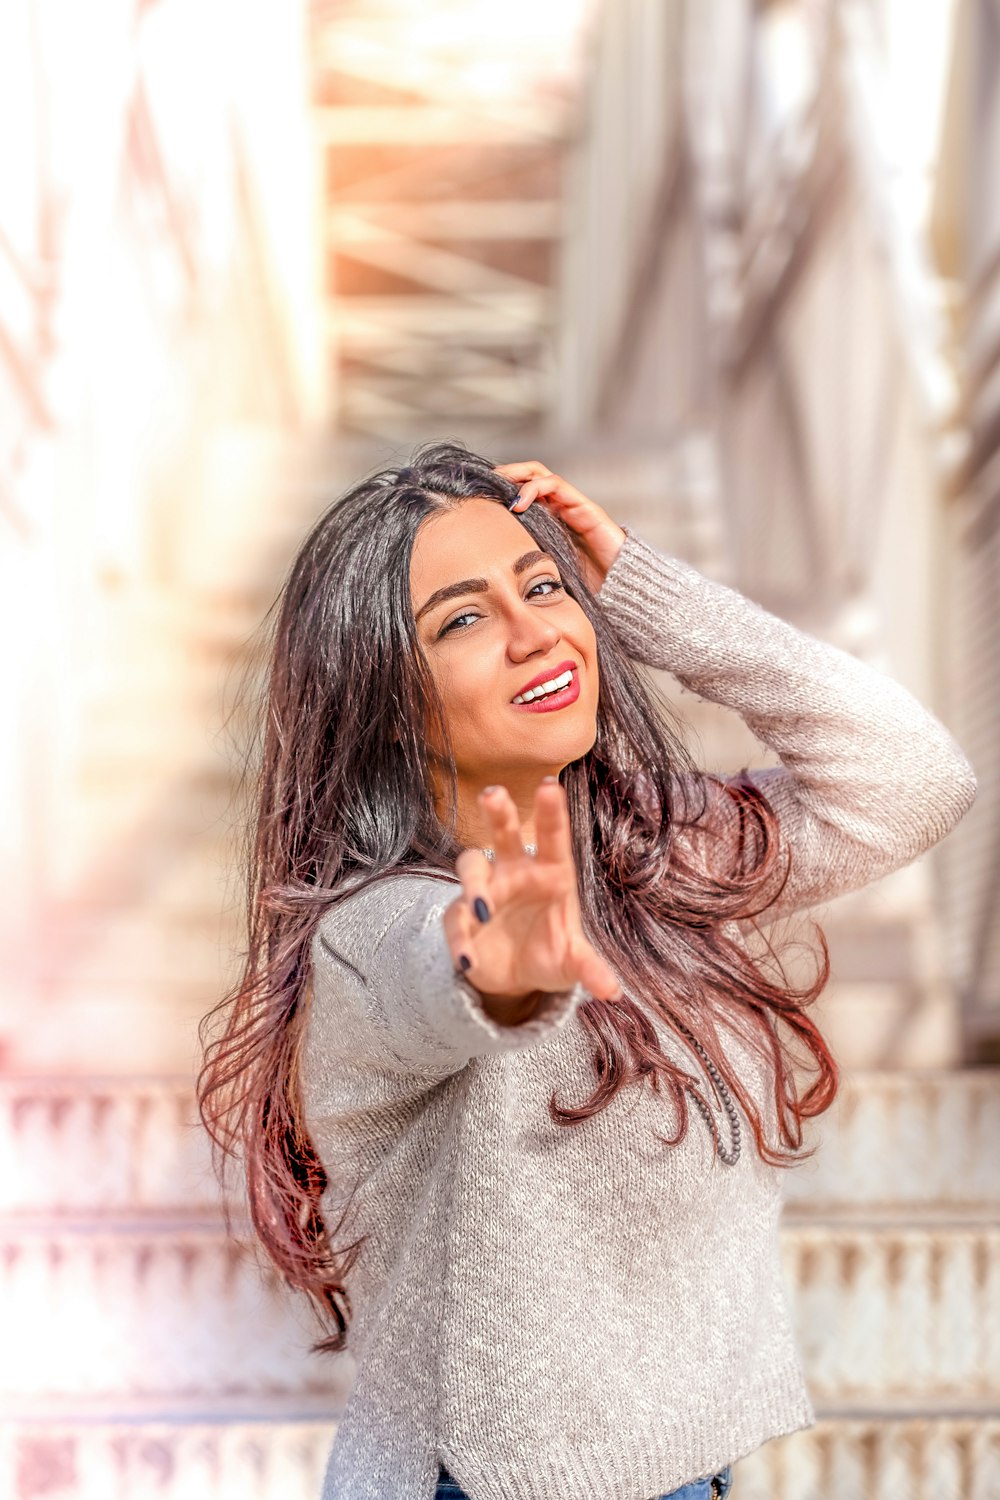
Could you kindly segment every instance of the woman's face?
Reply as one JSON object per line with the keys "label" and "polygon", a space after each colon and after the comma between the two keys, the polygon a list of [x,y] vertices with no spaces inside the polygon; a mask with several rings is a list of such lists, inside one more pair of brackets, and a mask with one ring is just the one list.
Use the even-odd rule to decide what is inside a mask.
{"label": "woman's face", "polygon": [[[559,569],[517,518],[495,501],[476,497],[428,517],[418,530],[411,557],[411,591],[417,631],[443,702],[461,789],[474,797],[485,784],[504,783],[518,801],[529,800],[543,775],[558,773],[595,743],[599,683],[595,632],[580,606],[562,589]],[[568,688],[524,702],[515,701],[531,683],[565,677],[570,672]]]}

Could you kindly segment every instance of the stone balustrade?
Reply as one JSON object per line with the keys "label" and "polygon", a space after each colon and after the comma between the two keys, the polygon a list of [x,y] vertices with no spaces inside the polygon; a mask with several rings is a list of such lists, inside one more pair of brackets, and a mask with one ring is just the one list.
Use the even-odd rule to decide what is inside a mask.
{"label": "stone balustrade", "polygon": [[[122,1401],[148,1406],[197,1397],[325,1396],[336,1412],[353,1376],[350,1358],[310,1355],[307,1345],[321,1335],[302,1296],[292,1293],[254,1252],[227,1238],[222,1228],[10,1230],[0,1233],[0,1325],[6,1330],[0,1360],[0,1400],[14,1410],[87,1402],[113,1409]],[[848,1228],[820,1222],[781,1229],[781,1245],[795,1328],[811,1392],[818,1407],[837,1409],[861,1400],[950,1409],[987,1406],[1000,1388],[1000,1228]]]}
{"label": "stone balustrade", "polygon": [[[208,1138],[197,1117],[190,1083],[184,1079],[0,1079],[0,1215],[142,1213],[217,1214],[220,1195],[210,1164]],[[837,1102],[823,1117],[806,1122],[806,1144],[819,1149],[784,1176],[786,1212],[790,1217],[813,1212],[923,1210],[956,1214],[988,1212],[1000,1199],[1000,1076],[990,1068],[959,1071],[845,1074]]]}
{"label": "stone balustrade", "polygon": [[[0,1494],[43,1497],[47,1500],[111,1500],[111,1496],[153,1500],[316,1500],[336,1422],[310,1419],[296,1421],[278,1416],[269,1422],[105,1423],[56,1424],[43,1428],[0,1423]],[[820,1420],[814,1427],[767,1444],[740,1460],[735,1476],[740,1500],[907,1500],[921,1495],[940,1500],[993,1500],[1000,1491],[1000,1419],[918,1418],[888,1421],[875,1417]]]}

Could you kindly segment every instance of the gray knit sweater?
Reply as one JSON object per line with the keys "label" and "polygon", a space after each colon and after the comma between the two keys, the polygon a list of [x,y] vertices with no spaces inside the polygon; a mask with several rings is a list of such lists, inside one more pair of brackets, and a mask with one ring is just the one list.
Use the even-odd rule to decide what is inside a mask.
{"label": "gray knit sweater", "polygon": [[[348,1277],[356,1378],[331,1451],[321,1500],[431,1500],[440,1461],[475,1500],[648,1500],[739,1460],[767,1441],[816,1423],[790,1323],[778,1236],[784,1170],[762,1164],[747,1124],[735,1167],[716,1157],[707,1123],[692,1108],[686,1138],[672,1149],[653,1138],[674,1133],[678,1119],[670,1097],[633,1084],[604,1110],[578,1126],[558,1127],[547,1112],[552,1091],[565,1104],[586,1098],[595,1083],[590,1050],[577,1010],[583,988],[552,995],[529,1022],[509,1029],[492,1023],[454,971],[440,921],[456,884],[417,875],[391,878],[324,914],[312,944],[313,997],[302,1063],[307,1125],[331,1178],[324,1204],[332,1231],[355,1180],[358,1189],[336,1245],[368,1233],[368,1243]],[[598,597],[632,658],[669,671],[692,692],[736,710],[782,764],[753,774],[779,813],[795,861],[780,912],[804,908],[875,881],[943,839],[977,794],[973,768],[945,727],[893,678],[782,620],[626,529],[626,539]],[[777,1133],[756,1058],[724,1033],[727,1054],[755,1091],[772,1143]],[[696,1058],[656,1021],[664,1050],[691,1071]]]}

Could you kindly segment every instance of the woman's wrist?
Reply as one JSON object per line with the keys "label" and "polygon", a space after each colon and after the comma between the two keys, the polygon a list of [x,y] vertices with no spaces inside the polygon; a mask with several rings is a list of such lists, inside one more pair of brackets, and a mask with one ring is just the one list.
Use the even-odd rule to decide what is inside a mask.
{"label": "woman's wrist", "polygon": [[487,1016],[497,1024],[503,1026],[514,1026],[522,1024],[534,1015],[545,996],[546,991],[536,990],[520,996],[503,996],[489,994],[476,990],[481,1005]]}
{"label": "woman's wrist", "polygon": [[627,537],[627,533],[624,528],[609,520],[607,524],[603,526],[588,539],[589,544],[600,574],[601,585],[616,560]]}

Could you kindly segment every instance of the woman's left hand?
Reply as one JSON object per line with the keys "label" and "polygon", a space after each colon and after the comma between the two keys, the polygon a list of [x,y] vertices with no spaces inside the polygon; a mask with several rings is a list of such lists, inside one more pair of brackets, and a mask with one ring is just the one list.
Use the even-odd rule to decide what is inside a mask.
{"label": "woman's left hand", "polygon": [[626,537],[626,533],[603,508],[565,480],[536,460],[496,466],[494,470],[521,487],[519,497],[511,509],[513,514],[520,514],[536,499],[541,499],[549,510],[569,527],[580,555],[581,570],[593,593],[599,590]]}

